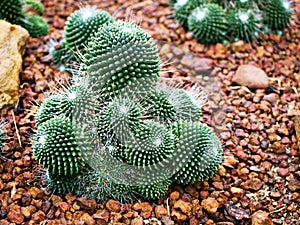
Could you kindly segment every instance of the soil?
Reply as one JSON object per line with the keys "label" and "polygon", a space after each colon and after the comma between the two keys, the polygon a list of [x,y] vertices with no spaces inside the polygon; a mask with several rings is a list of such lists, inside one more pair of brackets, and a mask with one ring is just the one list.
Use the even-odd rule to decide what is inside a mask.
{"label": "soil", "polygon": [[[5,127],[6,139],[0,163],[0,225],[13,224],[130,224],[173,224],[238,225],[300,224],[300,198],[299,141],[300,133],[299,128],[300,84],[300,0],[295,0],[293,19],[281,36],[264,34],[258,39],[250,43],[239,42],[225,45],[221,44],[205,46],[196,42],[192,37],[191,33],[183,29],[173,17],[173,12],[167,0],[155,1],[124,1],[93,0],[81,2],[73,0],[42,0],[46,10],[44,16],[50,26],[49,36],[38,38],[30,38],[24,57],[23,70],[20,76],[21,80],[20,100],[15,108],[2,109],[1,114],[2,121],[9,121]],[[53,40],[60,40],[63,35],[63,28],[67,17],[81,5],[92,5],[106,10],[117,19],[136,22],[157,40],[164,66],[161,75],[186,84],[198,83],[208,95],[209,102],[203,109],[203,120],[217,132],[223,144],[224,160],[217,173],[207,181],[189,186],[171,186],[165,196],[156,202],[138,202],[131,204],[121,204],[113,199],[101,204],[92,199],[74,196],[70,193],[65,196],[57,196],[47,189],[43,180],[43,171],[32,153],[31,143],[35,128],[34,113],[49,93],[69,79],[70,75],[65,72],[59,72],[51,62],[49,55],[49,43]],[[264,70],[268,75],[270,84],[267,89],[250,89],[233,83],[231,78],[241,64],[252,64]]]}

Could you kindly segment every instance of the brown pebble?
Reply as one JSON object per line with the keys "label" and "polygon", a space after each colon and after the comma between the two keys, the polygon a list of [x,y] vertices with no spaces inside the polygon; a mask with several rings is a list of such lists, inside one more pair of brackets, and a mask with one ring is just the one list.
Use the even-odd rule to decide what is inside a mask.
{"label": "brown pebble", "polygon": [[289,169],[287,168],[278,168],[277,171],[278,175],[282,177],[285,177],[289,175],[290,173]]}
{"label": "brown pebble", "polygon": [[111,212],[119,212],[121,211],[121,207],[119,202],[114,200],[109,200],[106,204],[107,209]]}
{"label": "brown pebble", "polygon": [[272,220],[267,212],[260,210],[256,212],[251,215],[251,225],[273,225],[273,224]]}
{"label": "brown pebble", "polygon": [[209,197],[209,198],[202,200],[201,205],[206,211],[212,214],[216,212],[219,206],[219,204],[217,200],[213,198]]}

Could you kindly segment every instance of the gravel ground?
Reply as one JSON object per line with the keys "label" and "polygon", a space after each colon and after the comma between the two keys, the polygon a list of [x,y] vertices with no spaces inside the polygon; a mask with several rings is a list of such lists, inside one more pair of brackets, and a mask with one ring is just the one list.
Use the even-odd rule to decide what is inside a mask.
{"label": "gravel ground", "polygon": [[[139,202],[132,204],[121,204],[113,200],[100,204],[95,201],[77,197],[70,194],[60,197],[45,189],[45,185],[42,179],[44,173],[32,155],[31,141],[35,129],[34,114],[37,107],[45,98],[48,92],[70,78],[67,73],[58,72],[49,58],[47,44],[51,40],[61,40],[65,19],[81,4],[77,0],[43,0],[46,10],[44,18],[50,23],[50,35],[42,38],[31,38],[27,46],[21,76],[21,96],[17,107],[13,110],[1,110],[1,118],[10,122],[5,126],[7,138],[0,164],[0,225],[13,224],[130,224],[182,224],[229,225],[238,224],[243,225],[300,224],[300,187],[299,152],[296,131],[300,126],[295,117],[299,113],[300,71],[300,0],[295,0],[295,14],[289,28],[285,29],[282,36],[265,35],[251,44],[237,43],[225,46],[221,44],[206,46],[199,44],[192,38],[191,33],[184,30],[172,17],[173,12],[167,0],[157,1],[111,1],[105,0],[85,1],[84,4],[95,5],[108,11],[117,19],[136,21],[159,42],[160,50],[165,65],[161,75],[188,84],[198,82],[209,95],[209,102],[203,109],[205,122],[214,127],[222,140],[224,152],[224,161],[217,174],[207,181],[189,186],[172,186],[163,198],[155,202]],[[263,69],[269,77],[270,83],[269,88],[252,90],[233,84],[231,80],[238,66],[243,64],[253,64]]]}

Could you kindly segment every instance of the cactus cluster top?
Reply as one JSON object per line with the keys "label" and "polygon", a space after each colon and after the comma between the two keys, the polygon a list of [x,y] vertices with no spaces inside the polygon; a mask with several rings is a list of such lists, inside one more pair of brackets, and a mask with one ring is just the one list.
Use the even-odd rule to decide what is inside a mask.
{"label": "cactus cluster top", "polygon": [[[110,16],[99,9],[91,8],[83,8],[73,13],[68,19],[65,29],[65,39],[63,43],[70,48],[76,48],[83,55],[79,70],[74,74],[70,85],[60,93],[51,94],[41,105],[36,115],[36,121],[37,131],[33,141],[33,152],[43,167],[47,168],[46,181],[49,187],[57,193],[62,194],[72,191],[79,195],[84,195],[101,200],[113,198],[123,201],[127,201],[133,197],[141,196],[150,200],[155,200],[163,197],[170,183],[189,184],[208,179],[217,171],[222,159],[222,149],[219,139],[213,131],[200,121],[203,102],[203,95],[200,88],[196,86],[183,89],[166,80],[159,80],[160,62],[158,50],[151,36],[138,25],[121,21],[112,21]],[[98,30],[82,40],[77,38],[77,33],[70,33],[70,27],[74,26],[82,32],[88,34],[91,29]],[[101,25],[96,29],[96,24],[100,21],[108,21]]]}
{"label": "cactus cluster top", "polygon": [[292,14],[291,4],[290,0],[210,0],[170,0],[170,3],[174,10],[175,17],[182,26],[190,30],[199,43],[209,44],[231,40],[235,41],[239,40],[250,41],[258,37],[260,33],[268,33],[272,31],[278,32],[286,26],[288,25]]}
{"label": "cactus cluster top", "polygon": [[[32,0],[0,0],[0,18],[7,21],[11,23],[20,25],[26,29],[27,29],[31,36],[34,37],[45,36],[48,32],[48,25],[46,21],[39,15],[43,15],[44,9],[42,3]],[[26,14],[24,8],[29,11],[34,13]]]}

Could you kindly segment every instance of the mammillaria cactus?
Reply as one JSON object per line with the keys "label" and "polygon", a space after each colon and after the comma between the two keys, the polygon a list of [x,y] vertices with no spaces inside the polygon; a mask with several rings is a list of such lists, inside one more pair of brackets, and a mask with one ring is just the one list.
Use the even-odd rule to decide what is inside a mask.
{"label": "mammillaria cactus", "polygon": [[187,27],[187,24],[188,18],[192,10],[199,6],[200,6],[206,2],[203,0],[178,0],[174,3],[173,7],[175,12],[175,17],[179,22],[182,26]]}
{"label": "mammillaria cactus", "polygon": [[221,41],[225,39],[226,35],[227,26],[227,22],[225,16],[225,11],[219,6],[215,4],[205,4],[194,9],[191,13],[188,18],[188,26],[194,37],[201,43],[216,43]]}
{"label": "mammillaria cactus", "polygon": [[26,5],[30,8],[27,10],[33,10],[37,12],[37,14],[42,15],[44,12],[44,7],[42,3],[40,2],[38,2],[34,0],[23,0],[22,4],[23,2],[23,5],[27,6]]}
{"label": "mammillaria cactus", "polygon": [[288,24],[291,17],[292,11],[291,6],[289,1],[285,0],[267,0],[263,2],[267,3],[266,4],[262,9],[265,22],[271,29],[277,30],[281,29],[287,25]]}
{"label": "mammillaria cactus", "polygon": [[40,3],[36,2],[32,0],[27,0],[23,1],[19,0],[2,0],[0,3],[0,19],[3,19],[8,21],[9,22],[20,25],[27,29],[31,36],[34,37],[45,36],[48,32],[48,25],[47,23],[42,17],[35,15],[28,16],[22,9],[23,4],[24,5],[29,5],[36,10],[38,14],[42,14],[43,12],[43,5]]}
{"label": "mammillaria cactus", "polygon": [[158,73],[160,69],[160,60],[157,49],[150,35],[141,29],[138,25],[124,22],[115,22],[115,23],[103,26],[95,35],[89,43],[86,53],[84,56],[87,69],[91,79],[97,83],[104,96],[107,98],[116,96],[121,93],[137,94],[142,93],[146,93],[154,89],[159,75]]}
{"label": "mammillaria cactus", "polygon": [[79,173],[85,165],[86,161],[86,157],[92,152],[92,146],[88,137],[84,134],[82,130],[78,125],[67,118],[55,117],[43,123],[37,130],[37,132],[33,141],[33,148],[34,154],[41,164],[48,169],[49,173],[54,176],[70,176]]}
{"label": "mammillaria cactus", "polygon": [[66,23],[64,30],[64,37],[66,44],[68,48],[74,51],[81,50],[85,47],[97,31],[101,27],[106,24],[113,22],[113,18],[105,11],[96,8],[90,7],[85,7],[87,8],[82,8],[76,11],[69,16]]}
{"label": "mammillaria cactus", "polygon": [[47,35],[48,31],[48,25],[47,23],[42,17],[38,16],[29,16],[31,17],[27,17],[27,18],[22,24],[23,27],[28,30],[31,36],[34,37],[38,37]]}
{"label": "mammillaria cactus", "polygon": [[151,121],[145,121],[141,126],[137,127],[134,135],[128,137],[126,153],[126,157],[130,164],[137,166],[144,166],[153,165],[162,161],[166,158],[170,156],[174,150],[174,138],[172,132],[168,131],[168,130],[164,125],[157,122]]}
{"label": "mammillaria cactus", "polygon": [[[36,116],[37,132],[34,138],[33,147],[34,154],[39,161],[48,171],[46,182],[50,188],[61,194],[71,191],[80,196],[84,195],[102,201],[112,198],[122,201],[128,201],[132,198],[141,196],[147,199],[154,200],[163,197],[172,181],[182,184],[188,184],[209,178],[217,169],[221,161],[222,155],[220,142],[211,130],[199,122],[203,103],[203,93],[197,88],[193,87],[182,89],[177,86],[160,85],[158,78],[160,67],[160,60],[157,49],[151,37],[137,25],[124,22],[115,22],[103,26],[95,34],[84,50],[84,62],[80,64],[78,73],[72,78],[71,85],[66,87],[58,94],[52,94],[41,106]],[[73,181],[75,188],[69,186]]]}
{"label": "mammillaria cactus", "polygon": [[258,36],[260,28],[261,23],[260,25],[261,20],[257,14],[250,10],[231,10],[229,13],[228,18],[228,22],[229,26],[228,31],[228,35],[230,35],[236,40],[240,40],[238,39],[249,41],[254,38]]}
{"label": "mammillaria cactus", "polygon": [[218,138],[206,125],[196,122],[180,122],[175,124],[173,128],[173,132],[177,139],[175,150],[173,155],[175,156],[176,160],[170,162],[174,165],[174,168],[176,168],[174,163],[178,163],[179,170],[174,174],[173,178],[175,182],[182,184],[191,184],[195,182],[205,180],[214,174],[217,170],[222,160],[222,150],[220,142]]}

